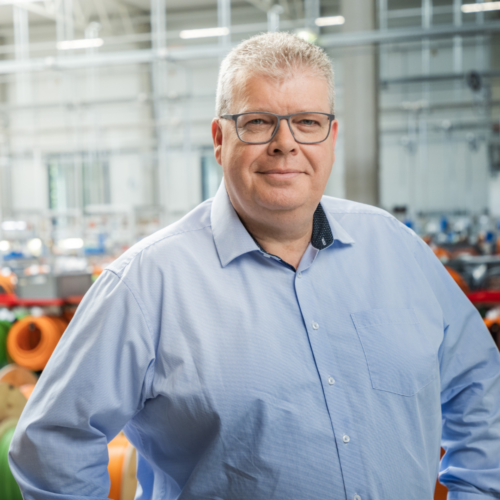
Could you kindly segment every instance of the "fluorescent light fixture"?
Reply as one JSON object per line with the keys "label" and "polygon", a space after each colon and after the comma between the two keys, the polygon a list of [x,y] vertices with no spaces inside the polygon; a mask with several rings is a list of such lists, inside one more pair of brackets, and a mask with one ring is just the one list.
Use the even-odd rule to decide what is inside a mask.
{"label": "fluorescent light fixture", "polygon": [[320,27],[328,26],[341,25],[345,23],[345,18],[342,16],[333,16],[331,17],[322,17],[318,18],[315,20],[315,24]]}
{"label": "fluorescent light fixture", "polygon": [[57,43],[57,48],[60,50],[68,50],[79,49],[94,48],[99,47],[103,45],[103,40],[100,38],[91,38],[87,39],[83,39],[66,41],[62,41]]}
{"label": "fluorescent light fixture", "polygon": [[229,28],[225,27],[220,27],[216,28],[196,29],[188,30],[184,30],[180,32],[180,37],[184,39],[197,38],[211,37],[220,36],[224,36],[229,34]]}
{"label": "fluorescent light fixture", "polygon": [[83,240],[80,238],[69,238],[61,240],[58,243],[58,247],[65,250],[74,250],[82,248],[84,244]]}
{"label": "fluorescent light fixture", "polygon": [[31,3],[45,1],[43,0],[0,0],[0,6],[7,5],[18,5],[27,4]]}
{"label": "fluorescent light fixture", "polygon": [[462,5],[461,9],[463,13],[475,13],[489,11],[500,10],[500,1],[493,1],[491,2],[487,2],[472,4],[466,4]]}
{"label": "fluorescent light fixture", "polygon": [[11,247],[10,242],[6,240],[2,240],[1,242],[0,240],[0,251],[4,252],[8,252],[9,251]]}
{"label": "fluorescent light fixture", "polygon": [[25,221],[5,221],[1,223],[1,228],[6,231],[22,231],[26,229],[27,225]]}

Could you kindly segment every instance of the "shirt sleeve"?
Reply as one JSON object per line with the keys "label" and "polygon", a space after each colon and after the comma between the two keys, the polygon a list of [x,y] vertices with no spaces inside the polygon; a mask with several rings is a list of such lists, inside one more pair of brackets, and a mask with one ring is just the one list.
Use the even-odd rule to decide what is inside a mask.
{"label": "shirt sleeve", "polygon": [[25,500],[105,500],[108,496],[110,484],[107,468],[108,460],[107,444],[142,407],[149,396],[154,362],[154,343],[147,323],[133,289],[111,271],[105,271],[87,293],[47,365],[20,419],[11,445],[9,458],[11,469],[21,489]]}
{"label": "shirt sleeve", "polygon": [[444,334],[439,354],[441,385],[442,429],[442,445],[446,452],[441,462],[439,480],[449,489],[448,500],[476,500],[490,498],[500,499],[500,354],[478,311],[460,289],[429,247],[412,232],[415,256],[442,309]]}

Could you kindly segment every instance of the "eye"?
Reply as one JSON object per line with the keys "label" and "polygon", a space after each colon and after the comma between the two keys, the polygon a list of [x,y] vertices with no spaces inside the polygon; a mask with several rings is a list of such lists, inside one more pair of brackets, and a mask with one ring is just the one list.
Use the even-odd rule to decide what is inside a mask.
{"label": "eye", "polygon": [[299,123],[302,125],[309,126],[316,126],[320,124],[316,121],[311,119],[301,119]]}

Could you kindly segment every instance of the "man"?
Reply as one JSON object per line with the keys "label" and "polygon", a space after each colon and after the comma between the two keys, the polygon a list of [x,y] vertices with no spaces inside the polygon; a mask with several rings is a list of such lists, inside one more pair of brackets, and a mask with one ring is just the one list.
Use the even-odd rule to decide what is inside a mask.
{"label": "man", "polygon": [[108,268],[88,293],[41,378],[19,424],[11,450],[11,466],[27,500],[104,499],[108,495],[107,444],[122,428],[138,451],[139,499],[282,500],[432,500],[441,442],[447,451],[441,465],[440,479],[450,488],[449,500],[500,498],[500,356],[480,317],[425,244],[417,236],[381,209],[322,196],[333,163],[337,126],[333,113],[333,72],[322,50],[289,34],[275,33],[257,36],[235,47],[222,64],[217,97],[217,116],[212,125],[215,153],[225,177],[215,198],[202,204],[181,220],[137,244]]}

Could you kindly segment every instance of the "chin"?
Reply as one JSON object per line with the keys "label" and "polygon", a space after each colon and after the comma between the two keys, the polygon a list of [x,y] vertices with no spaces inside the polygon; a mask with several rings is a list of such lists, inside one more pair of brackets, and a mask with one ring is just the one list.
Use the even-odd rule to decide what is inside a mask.
{"label": "chin", "polygon": [[288,193],[278,190],[278,192],[273,192],[259,193],[256,198],[257,204],[268,210],[288,211],[296,209],[302,206],[306,201],[306,199],[302,193]]}

